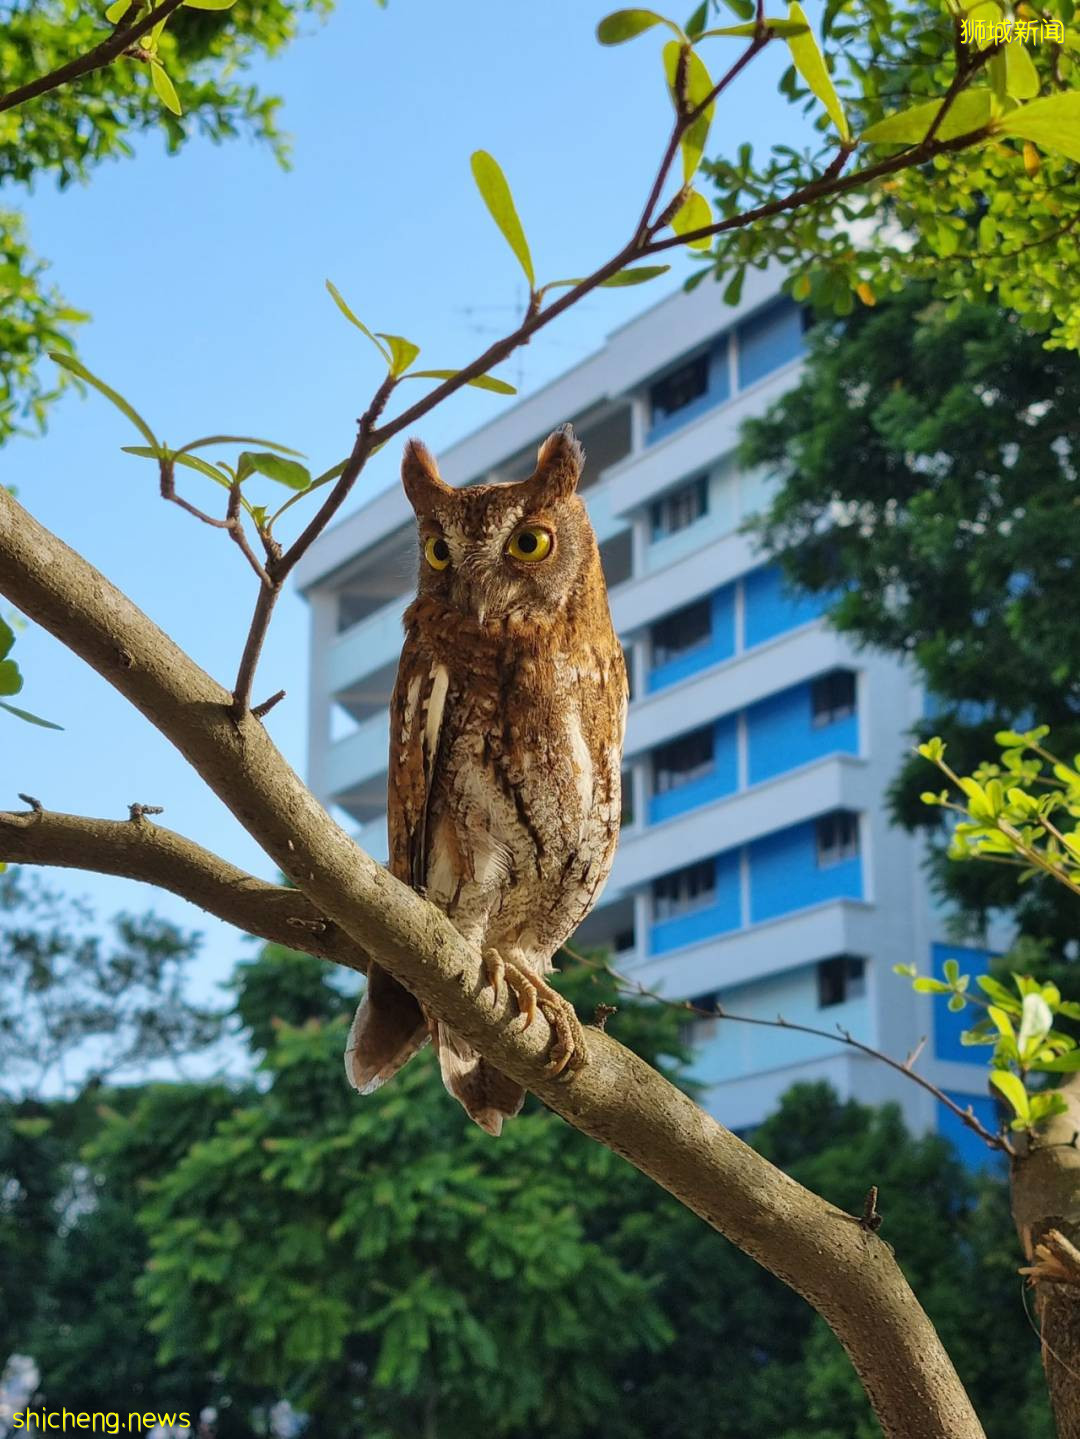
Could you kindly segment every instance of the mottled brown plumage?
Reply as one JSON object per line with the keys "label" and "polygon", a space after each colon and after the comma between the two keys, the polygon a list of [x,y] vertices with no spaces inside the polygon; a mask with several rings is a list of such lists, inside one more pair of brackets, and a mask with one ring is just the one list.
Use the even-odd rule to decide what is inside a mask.
{"label": "mottled brown plumage", "polygon": [[[401,478],[417,518],[420,552],[419,593],[405,615],[405,640],[391,706],[388,812],[391,872],[441,907],[466,939],[481,951],[491,985],[510,984],[528,1024],[539,1007],[553,1025],[552,1071],[575,1062],[580,1032],[571,1010],[546,983],[553,956],[593,906],[612,863],[620,816],[620,770],[628,691],[622,649],[613,631],[595,537],[576,488],[584,456],[568,425],[541,445],[535,473],[525,482],[454,490],[444,484],[428,451],[415,440],[407,444]],[[364,1093],[383,1083],[432,1036],[446,1085],[476,1122],[493,1134],[521,1107],[524,1092],[418,1004],[397,982],[374,966],[351,1032],[345,1061],[351,1082]]]}

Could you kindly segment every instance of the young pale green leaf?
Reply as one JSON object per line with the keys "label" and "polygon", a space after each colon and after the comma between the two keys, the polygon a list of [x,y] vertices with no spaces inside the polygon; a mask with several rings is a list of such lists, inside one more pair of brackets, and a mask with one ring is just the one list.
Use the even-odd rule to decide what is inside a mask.
{"label": "young pale green leaf", "polygon": [[230,443],[255,444],[275,452],[295,457],[303,458],[305,453],[258,437],[231,435],[213,435],[190,442],[180,447],[177,453],[182,454],[201,448]]}
{"label": "young pale green leaf", "polygon": [[907,963],[896,963],[892,967],[894,973],[901,976],[913,978],[917,976],[917,969],[913,964]]}
{"label": "young pale green leaf", "polygon": [[1005,89],[1008,96],[1017,100],[1031,100],[1039,94],[1040,84],[1038,73],[1032,60],[1022,42],[1014,40],[1005,47],[1004,54],[1005,76]]}
{"label": "young pale green leaf", "polygon": [[242,480],[252,473],[257,473],[297,491],[305,490],[311,486],[311,474],[306,468],[295,461],[267,452],[253,452],[245,451],[239,456],[238,479]]}
{"label": "young pale green leaf", "polygon": [[231,487],[229,479],[223,471],[196,456],[177,452],[170,455],[166,452],[162,454],[148,447],[136,446],[123,446],[122,451],[135,456],[154,459],[171,458],[174,464],[196,471],[227,489]]}
{"label": "young pale green leaf", "polygon": [[[636,285],[647,282],[671,270],[669,265],[633,267],[621,270],[599,282],[599,287],[608,288],[617,288]],[[543,289],[568,288],[584,283],[582,277],[547,282]]]}
{"label": "young pale green leaf", "polygon": [[960,1037],[961,1046],[969,1047],[983,1045],[991,1045],[997,1043],[997,1036],[984,1026],[974,1026],[973,1028],[961,1032]]}
{"label": "young pale green leaf", "polygon": [[54,730],[62,730],[63,726],[56,724],[27,711],[0,700],[0,707],[21,720],[43,728]]}
{"label": "young pale green leaf", "polygon": [[[504,381],[488,374],[485,374],[468,379],[467,385],[503,395],[513,395],[517,393],[516,388]],[[458,374],[458,370],[445,369],[439,370],[410,371],[404,378],[423,378],[444,380],[453,378]]]}
{"label": "young pale green leaf", "polygon": [[935,736],[917,746],[917,753],[923,757],[933,762],[940,761],[944,757],[946,746],[940,737]]}
{"label": "young pale green leaf", "polygon": [[[702,105],[712,91],[713,83],[708,71],[697,52],[675,41],[670,41],[663,48],[663,63],[669,91],[678,111],[681,100],[676,96],[675,89],[681,55],[685,48],[687,56],[685,101],[692,109]],[[706,106],[683,135],[680,145],[683,162],[684,181],[690,182],[700,163],[715,109],[715,100]]]}
{"label": "young pale green leaf", "polygon": [[389,365],[391,361],[390,353],[372,331],[354,314],[334,284],[327,278],[324,284],[328,292],[343,315],[372,342]]}
{"label": "young pale green leaf", "polygon": [[154,58],[150,66],[153,88],[164,106],[172,113],[177,116],[183,115],[182,106],[174,85],[160,61]]}
{"label": "young pale green leaf", "polygon": [[[1038,1124],[1055,1115],[1066,1112],[1067,1104],[1063,1096],[1055,1091],[1047,1091],[1030,1096],[1030,1120],[1032,1125]],[[1014,1128],[1019,1126],[1014,1122]]]}
{"label": "young pale green leaf", "polygon": [[1003,985],[998,981],[987,975],[981,975],[976,977],[976,982],[998,1007],[1008,1013],[1020,1014],[1020,1005],[1018,999]]}
{"label": "young pale green leaf", "polygon": [[1055,1058],[1044,1060],[1037,1060],[1032,1063],[1031,1067],[1041,1072],[1067,1073],[1080,1071],[1080,1049],[1075,1049]]}
{"label": "young pale green leaf", "polygon": [[990,1082],[997,1087],[1012,1108],[1017,1119],[1027,1124],[1030,1120],[1030,1106],[1029,1097],[1023,1084],[1017,1075],[1007,1070],[994,1069],[989,1075]]}
{"label": "young pale green leaf", "polygon": [[950,985],[955,985],[959,977],[960,971],[958,961],[954,958],[950,958],[945,960],[943,967],[944,976]]}
{"label": "young pale green leaf", "polygon": [[928,976],[919,976],[913,980],[913,987],[916,992],[923,993],[937,993],[946,994],[950,993],[950,985]]}
{"label": "young pale green leaf", "polygon": [[1052,1012],[1041,994],[1029,993],[1023,998],[1021,1020],[1017,1037],[1017,1041],[1021,1056],[1024,1060],[1039,1048],[1052,1027],[1053,1019]]}
{"label": "young pale green leaf", "polygon": [[599,43],[609,46],[623,43],[652,28],[658,24],[664,25],[681,36],[681,30],[675,23],[650,10],[634,8],[621,10],[611,13],[599,22],[596,33]]}
{"label": "young pale green leaf", "polygon": [[953,994],[948,1001],[947,1008],[953,1012],[958,1012],[964,1009],[965,1005],[965,1001],[962,995],[958,994]]}
{"label": "young pale green leaf", "polygon": [[792,0],[789,10],[789,21],[806,27],[806,32],[789,35],[787,41],[794,65],[812,92],[824,106],[830,118],[836,127],[842,141],[846,143],[851,140],[851,131],[841,103],[829,74],[824,58],[802,8],[796,0]]}
{"label": "young pale green leaf", "polygon": [[183,0],[184,5],[189,8],[212,11],[222,11],[230,9],[235,4],[237,0]]}
{"label": "young pale green leaf", "polygon": [[470,157],[473,177],[488,210],[516,256],[528,280],[531,289],[535,289],[535,275],[530,252],[508,183],[499,165],[488,152],[479,149]]}
{"label": "young pale green leaf", "polygon": [[[809,33],[809,26],[807,22],[793,19],[765,18],[764,25],[771,35],[781,38],[788,38]],[[739,37],[752,38],[757,34],[758,28],[756,20],[735,26],[711,29],[703,32],[698,38],[703,39],[713,37]]]}
{"label": "young pale green leaf", "polygon": [[390,349],[391,355],[391,375],[396,378],[403,374],[412,362],[420,354],[420,347],[400,336],[381,332],[376,332],[380,338],[386,341]]}
{"label": "young pale green leaf", "polygon": [[135,0],[115,0],[105,10],[105,18],[111,24],[116,25],[125,17]]}
{"label": "young pale green leaf", "polygon": [[[944,101],[935,100],[886,117],[870,127],[859,137],[860,143],[884,143],[907,144],[920,142],[927,133]],[[989,124],[991,117],[991,93],[989,89],[974,89],[961,92],[954,100],[936,133],[936,139],[947,140],[977,130]]]}
{"label": "young pale green leaf", "polygon": [[[710,226],[713,218],[711,208],[707,199],[692,188],[685,202],[672,219],[671,224],[677,234],[683,235]],[[695,249],[709,249],[711,242],[710,236],[704,236],[687,242],[688,248]]]}
{"label": "young pale green leaf", "polygon": [[99,379],[75,358],[58,351],[48,351],[49,356],[56,363],[99,391],[127,416],[154,449],[155,454],[161,453],[161,447],[150,428],[134,408],[121,395]]}
{"label": "young pale green leaf", "polygon": [[1007,1013],[996,1005],[990,1005],[987,1012],[990,1019],[998,1029],[1002,1036],[1010,1039],[1014,1038],[1013,1026]]}

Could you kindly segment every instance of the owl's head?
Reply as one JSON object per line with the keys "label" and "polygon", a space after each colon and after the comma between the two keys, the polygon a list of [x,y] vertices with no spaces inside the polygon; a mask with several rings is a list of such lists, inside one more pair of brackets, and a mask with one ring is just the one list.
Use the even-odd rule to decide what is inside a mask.
{"label": "owl's head", "polygon": [[521,482],[454,489],[443,481],[429,451],[419,441],[409,440],[403,458],[402,483],[417,518],[420,554],[419,594],[437,596],[481,624],[511,615],[528,615],[562,606],[586,573],[598,566],[596,544],[584,505],[575,493],[585,457],[569,423],[551,434],[539,447],[535,473]]}

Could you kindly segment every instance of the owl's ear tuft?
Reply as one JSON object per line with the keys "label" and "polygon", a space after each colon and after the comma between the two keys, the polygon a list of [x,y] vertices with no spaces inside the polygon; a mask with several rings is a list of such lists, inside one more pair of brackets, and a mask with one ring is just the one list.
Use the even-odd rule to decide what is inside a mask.
{"label": "owl's ear tuft", "polygon": [[536,471],[529,482],[543,498],[551,500],[568,497],[575,491],[583,468],[585,456],[583,447],[574,434],[572,425],[568,423],[551,433],[539,447]]}
{"label": "owl's ear tuft", "polygon": [[411,439],[406,443],[402,464],[402,485],[414,511],[428,510],[438,498],[452,492],[451,487],[447,486],[440,476],[436,462],[428,448],[419,440]]}

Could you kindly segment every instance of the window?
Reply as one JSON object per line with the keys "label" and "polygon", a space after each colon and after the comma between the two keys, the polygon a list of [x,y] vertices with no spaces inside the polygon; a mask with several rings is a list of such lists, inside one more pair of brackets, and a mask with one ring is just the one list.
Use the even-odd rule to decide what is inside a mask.
{"label": "window", "polygon": [[625,770],[621,771],[621,826],[626,827],[632,824],[634,820],[632,771]]}
{"label": "window", "polygon": [[652,627],[652,660],[654,668],[664,664],[691,650],[707,643],[711,638],[711,608],[709,599],[705,599],[671,614]]}
{"label": "window", "polygon": [[716,868],[714,860],[707,860],[661,877],[654,881],[653,890],[655,916],[657,920],[667,919],[708,905],[713,901],[716,891]]}
{"label": "window", "polygon": [[855,713],[855,674],[847,670],[835,670],[815,680],[811,687],[812,723],[815,729],[832,724]]}
{"label": "window", "polygon": [[635,932],[632,927],[618,932],[613,937],[612,946],[615,953],[619,955],[635,948]]}
{"label": "window", "polygon": [[627,679],[628,697],[628,703],[634,699],[634,671],[633,652],[623,645],[623,656]]}
{"label": "window", "polygon": [[817,969],[818,1008],[824,1008],[862,997],[866,993],[865,962],[861,957],[841,955],[818,962]]}
{"label": "window", "polygon": [[672,371],[662,379],[654,383],[650,388],[651,422],[654,425],[668,418],[707,393],[708,387],[709,355],[703,353]]}
{"label": "window", "polygon": [[818,868],[826,868],[858,855],[858,822],[856,814],[846,811],[838,811],[818,819],[816,826],[816,858]]}
{"label": "window", "polygon": [[632,577],[632,532],[627,529],[607,540],[599,546],[601,565],[606,585],[609,591]]}
{"label": "window", "polygon": [[679,1037],[682,1043],[691,1046],[707,1043],[715,1037],[719,1027],[719,1015],[722,1009],[718,992],[697,995],[686,1002],[695,1012],[686,1016],[679,1024]]}
{"label": "window", "polygon": [[705,726],[655,750],[653,759],[654,793],[662,794],[703,777],[712,771],[714,764],[714,730]]}
{"label": "window", "polygon": [[690,526],[708,513],[708,476],[703,476],[690,484],[675,490],[652,504],[651,511],[652,540],[656,541]]}

